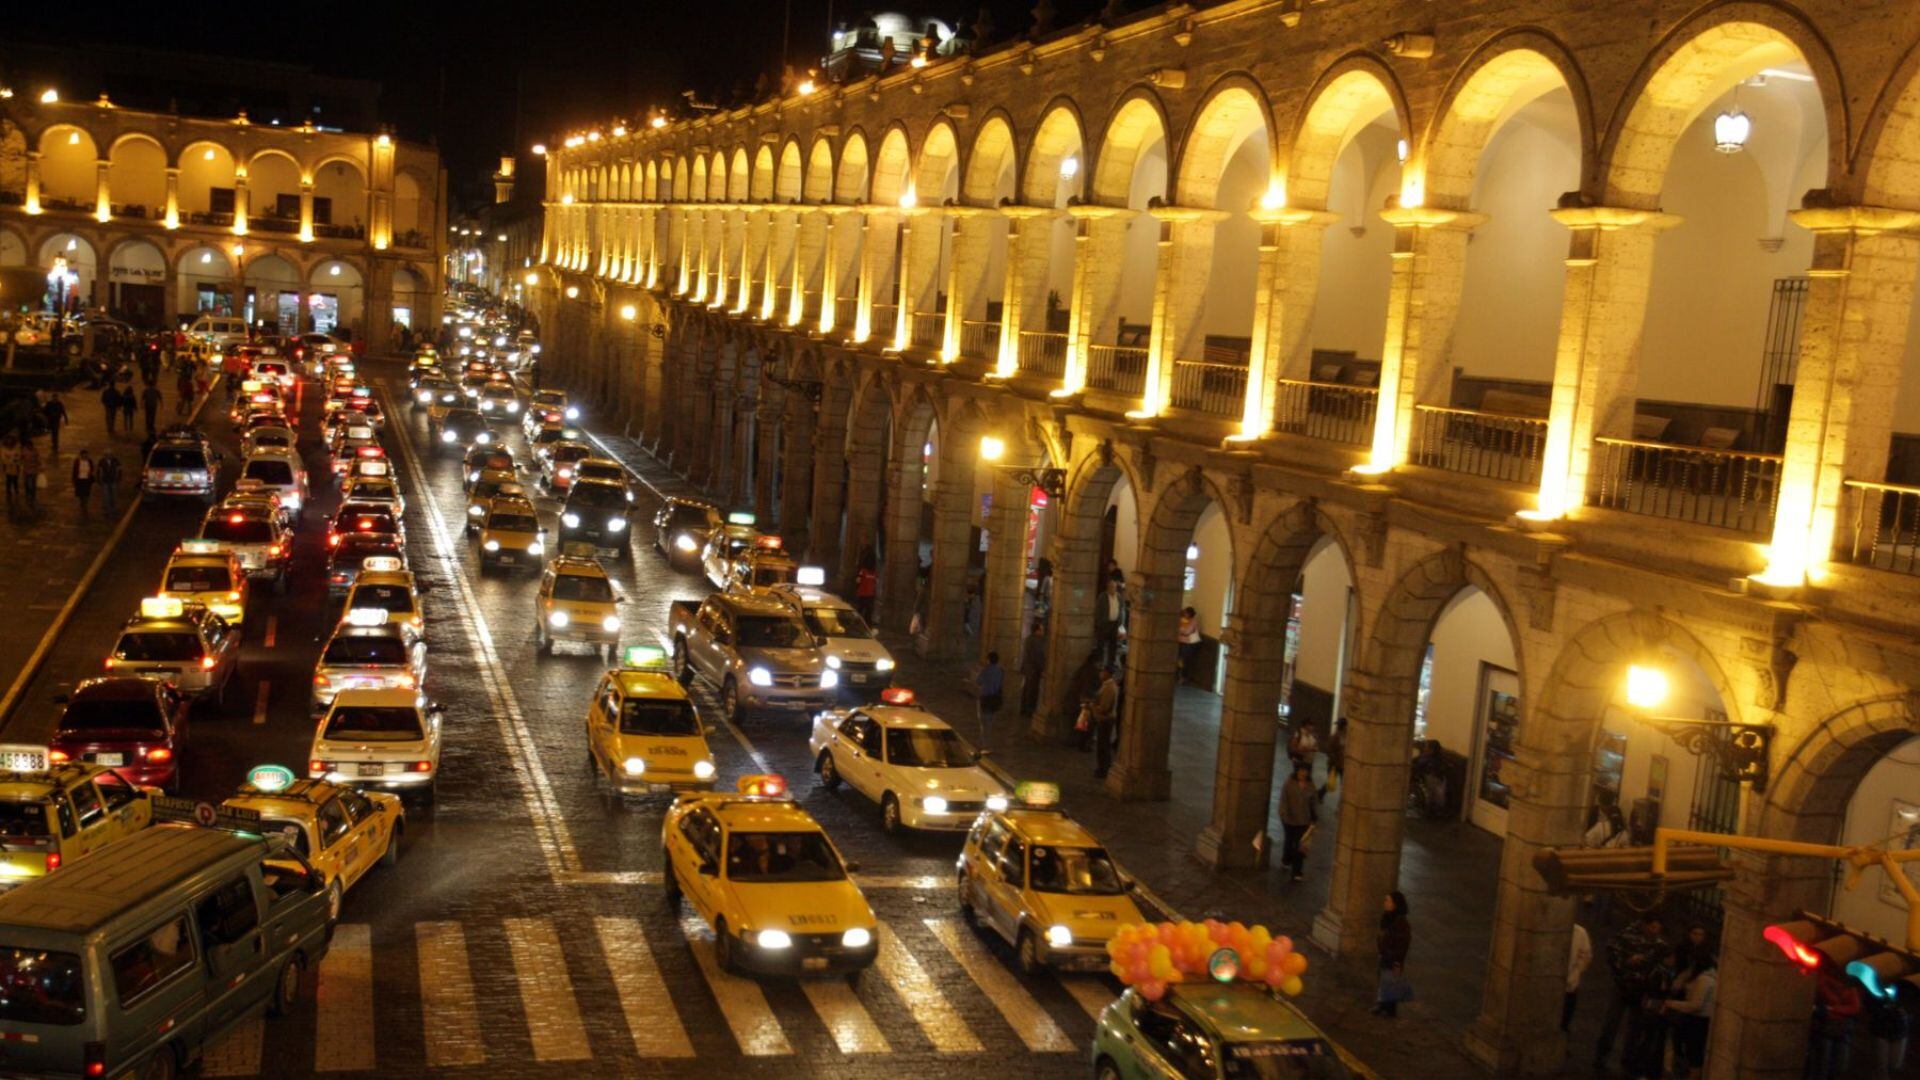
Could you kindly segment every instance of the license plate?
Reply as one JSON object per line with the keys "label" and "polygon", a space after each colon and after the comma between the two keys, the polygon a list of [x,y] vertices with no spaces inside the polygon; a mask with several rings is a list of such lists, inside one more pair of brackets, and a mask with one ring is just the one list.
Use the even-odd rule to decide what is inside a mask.
{"label": "license plate", "polygon": [[189,478],[187,474],[183,473],[162,473],[161,478],[162,482],[175,483],[182,483],[187,482]]}
{"label": "license plate", "polygon": [[385,763],[359,763],[356,775],[363,777],[373,777],[385,775]]}
{"label": "license plate", "polygon": [[99,753],[94,756],[94,762],[99,765],[113,767],[123,766],[125,759],[124,753]]}
{"label": "license plate", "polygon": [[497,561],[507,563],[514,563],[518,561],[518,556],[514,554],[502,552],[497,557]]}
{"label": "license plate", "polygon": [[808,957],[802,959],[802,966],[803,970],[823,970],[827,968],[828,964],[827,958],[823,957]]}
{"label": "license plate", "polygon": [[854,673],[850,675],[851,682],[857,684],[865,684],[868,680],[868,676],[864,674]]}

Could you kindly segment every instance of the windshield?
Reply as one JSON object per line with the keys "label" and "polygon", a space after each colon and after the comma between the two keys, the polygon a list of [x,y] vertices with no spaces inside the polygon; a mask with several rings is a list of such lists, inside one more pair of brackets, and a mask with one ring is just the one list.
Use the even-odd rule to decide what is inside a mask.
{"label": "windshield", "polygon": [[783,616],[747,616],[737,619],[738,636],[737,645],[746,648],[786,648],[812,644],[805,627],[794,618]]}
{"label": "windshield", "polygon": [[554,600],[606,603],[613,601],[613,592],[610,582],[604,578],[570,574],[556,575],[552,595]]}
{"label": "windshield", "polygon": [[321,662],[326,665],[404,665],[407,661],[407,650],[399,637],[350,635],[334,637],[328,644]]}
{"label": "windshield", "polygon": [[394,707],[346,707],[335,709],[328,717],[322,738],[346,741],[385,742],[419,741],[424,737],[418,715],[414,709]]}
{"label": "windshield", "polygon": [[184,469],[203,469],[207,466],[204,454],[198,449],[183,447],[168,448],[164,447],[153,450],[148,462],[150,468],[175,470]]}
{"label": "windshield", "polygon": [[601,483],[576,485],[566,504],[568,509],[604,509],[617,508],[624,511],[626,504],[625,494],[620,488]]}
{"label": "windshield", "polygon": [[0,841],[45,838],[50,836],[46,804],[36,801],[30,802],[0,801]]}
{"label": "windshield", "polygon": [[376,541],[356,543],[345,540],[335,552],[331,563],[336,567],[347,567],[357,569],[365,558],[384,555],[395,556],[400,555],[400,550],[388,537]]}
{"label": "windshield", "polygon": [[248,461],[243,474],[243,478],[259,480],[270,486],[288,486],[294,483],[293,471],[289,463],[277,460],[261,460],[257,459]]}
{"label": "windshield", "polygon": [[[598,480],[618,482],[624,479],[623,472],[620,466],[600,464],[582,464],[578,469],[578,478],[584,480]],[[624,502],[624,491],[615,491],[621,496]]]}
{"label": "windshield", "polygon": [[12,1023],[72,1025],[80,1023],[85,1015],[85,987],[81,962],[76,954],[21,948],[0,948],[0,1020]]}
{"label": "windshield", "polygon": [[232,588],[229,567],[213,565],[209,566],[174,566],[169,568],[164,588],[168,592],[226,591]]}
{"label": "windshield", "polygon": [[1330,1044],[1321,1039],[1228,1043],[1225,1048],[1224,1075],[1235,1080],[1345,1080],[1352,1075]]}
{"label": "windshield", "polygon": [[709,522],[707,509],[698,506],[680,505],[671,509],[668,520],[672,527],[701,529],[707,527]]}
{"label": "windshield", "polygon": [[155,702],[150,695],[137,699],[75,699],[68,704],[58,724],[58,729],[63,732],[142,729],[164,733],[165,725]]}
{"label": "windshield", "polygon": [[339,514],[336,527],[340,531],[349,531],[387,533],[396,532],[394,516],[384,510],[372,510],[361,508],[346,509]]}
{"label": "windshield", "polygon": [[1101,848],[1068,848],[1036,846],[1032,849],[1029,882],[1031,887],[1039,891],[1083,895],[1117,895],[1124,891],[1118,872],[1109,855]]}
{"label": "windshield", "polygon": [[735,833],[729,836],[727,875],[734,882],[819,882],[842,880],[845,872],[837,856],[821,832]]}
{"label": "windshield", "polygon": [[804,618],[815,635],[830,638],[873,638],[873,632],[856,611],[850,609],[823,607],[811,607],[804,610]]}
{"label": "windshield", "polygon": [[680,701],[635,700],[629,699],[624,706],[620,726],[622,734],[664,736],[697,736],[701,734],[701,726],[691,702]]}
{"label": "windshield", "polygon": [[394,585],[360,585],[344,608],[348,610],[356,608],[373,608],[395,613],[410,613],[413,609],[411,593],[406,588]]}
{"label": "windshield", "polygon": [[974,752],[956,732],[945,728],[891,728],[886,731],[888,760],[893,765],[927,768],[955,768],[971,766],[976,762]]}
{"label": "windshield", "polygon": [[138,662],[170,662],[198,660],[202,652],[200,641],[194,634],[183,632],[133,632],[122,635],[114,653],[117,659]]}
{"label": "windshield", "polygon": [[231,515],[215,517],[205,523],[201,534],[203,538],[235,543],[266,543],[274,539],[270,523],[264,519],[244,517],[238,522],[233,521]]}
{"label": "windshield", "polygon": [[496,513],[489,519],[488,528],[496,530],[519,532],[534,532],[537,528],[537,523],[534,517],[521,514],[505,513]]}

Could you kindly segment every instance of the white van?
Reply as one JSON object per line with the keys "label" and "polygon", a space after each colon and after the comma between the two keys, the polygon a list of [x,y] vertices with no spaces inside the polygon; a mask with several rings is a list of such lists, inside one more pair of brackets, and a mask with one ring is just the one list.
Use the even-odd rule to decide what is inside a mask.
{"label": "white van", "polygon": [[242,319],[230,316],[202,315],[187,330],[190,342],[216,352],[221,352],[231,347],[244,344],[250,339],[247,323]]}

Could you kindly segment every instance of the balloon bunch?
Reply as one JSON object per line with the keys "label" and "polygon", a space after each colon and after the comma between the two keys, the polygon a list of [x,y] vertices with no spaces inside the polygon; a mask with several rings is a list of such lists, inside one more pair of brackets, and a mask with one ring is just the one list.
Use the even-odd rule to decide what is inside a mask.
{"label": "balloon bunch", "polygon": [[1107,944],[1111,974],[1152,1002],[1162,999],[1169,985],[1192,979],[1226,981],[1234,978],[1263,983],[1292,997],[1303,991],[1301,975],[1309,965],[1304,954],[1295,951],[1289,936],[1273,936],[1264,926],[1247,927],[1238,922],[1225,923],[1209,919],[1202,923],[1190,922],[1122,925]]}

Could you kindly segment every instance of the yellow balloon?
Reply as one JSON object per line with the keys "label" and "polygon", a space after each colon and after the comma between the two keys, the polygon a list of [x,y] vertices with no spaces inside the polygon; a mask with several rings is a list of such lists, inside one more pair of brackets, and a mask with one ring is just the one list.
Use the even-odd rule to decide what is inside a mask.
{"label": "yellow balloon", "polygon": [[1295,976],[1284,981],[1281,985],[1281,990],[1289,996],[1298,996],[1304,989],[1303,981],[1299,977]]}
{"label": "yellow balloon", "polygon": [[1242,977],[1252,981],[1259,981],[1264,980],[1267,968],[1264,956],[1257,954],[1244,959],[1244,968],[1242,972]]}
{"label": "yellow balloon", "polygon": [[1109,968],[1110,972],[1115,978],[1124,980],[1126,969],[1125,965],[1116,960],[1109,963]]}
{"label": "yellow balloon", "polygon": [[1288,954],[1282,965],[1284,970],[1289,974],[1297,977],[1305,971],[1308,965],[1307,957],[1299,952],[1293,952]]}

